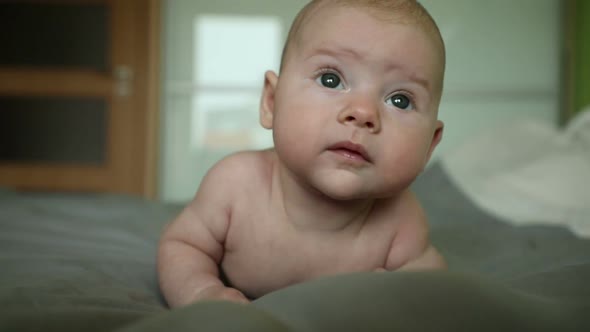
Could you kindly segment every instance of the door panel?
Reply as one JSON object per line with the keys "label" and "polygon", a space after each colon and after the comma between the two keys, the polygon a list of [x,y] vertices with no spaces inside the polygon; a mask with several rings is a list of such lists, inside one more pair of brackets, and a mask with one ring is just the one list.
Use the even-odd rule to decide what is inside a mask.
{"label": "door panel", "polygon": [[138,78],[155,79],[156,75],[150,75],[157,67],[155,28],[149,26],[157,23],[157,1],[133,0],[120,1],[112,0],[66,0],[8,1],[2,0],[0,6],[0,29],[11,32],[0,37],[1,46],[7,45],[12,49],[0,56],[0,166],[0,185],[24,189],[122,192],[153,196],[154,157],[146,151],[155,148],[150,137],[155,135],[154,107],[146,107],[149,98],[148,83],[136,84]]}
{"label": "door panel", "polygon": [[107,3],[102,3],[78,5],[55,3],[10,2],[2,4],[0,15],[0,28],[3,32],[0,36],[0,44],[4,48],[0,55],[0,65],[5,66],[65,67],[90,68],[106,72],[108,65],[108,46],[110,42],[109,29],[109,17],[110,9]]}
{"label": "door panel", "polygon": [[106,106],[103,99],[95,98],[46,97],[0,97],[0,109],[2,109],[2,121],[0,121],[0,162],[18,162],[37,163],[41,162],[100,166],[106,162]]}

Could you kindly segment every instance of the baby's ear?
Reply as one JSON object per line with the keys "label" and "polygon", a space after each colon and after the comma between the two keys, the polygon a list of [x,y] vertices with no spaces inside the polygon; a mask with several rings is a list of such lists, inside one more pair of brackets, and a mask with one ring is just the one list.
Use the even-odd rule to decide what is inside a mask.
{"label": "baby's ear", "polygon": [[266,129],[272,129],[273,125],[273,121],[275,102],[275,95],[278,78],[277,74],[272,71],[266,71],[265,76],[264,85],[260,105],[259,116],[260,124]]}
{"label": "baby's ear", "polygon": [[426,160],[425,165],[427,164],[431,157],[433,152],[436,147],[440,142],[442,140],[442,136],[444,127],[444,123],[442,121],[438,120],[437,120],[431,143],[431,144]]}

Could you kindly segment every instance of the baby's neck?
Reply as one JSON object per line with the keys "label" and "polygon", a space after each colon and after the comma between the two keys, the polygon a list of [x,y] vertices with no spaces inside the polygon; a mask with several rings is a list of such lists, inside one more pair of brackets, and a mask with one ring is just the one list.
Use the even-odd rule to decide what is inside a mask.
{"label": "baby's neck", "polygon": [[356,200],[349,200],[345,201],[333,199],[323,194],[314,188],[308,186],[297,180],[293,174],[277,162],[273,170],[272,181],[273,192],[272,198],[276,206],[280,206],[286,221],[292,225],[298,230],[303,231],[335,232],[345,230],[355,232],[361,229],[371,212],[375,201],[374,199]]}

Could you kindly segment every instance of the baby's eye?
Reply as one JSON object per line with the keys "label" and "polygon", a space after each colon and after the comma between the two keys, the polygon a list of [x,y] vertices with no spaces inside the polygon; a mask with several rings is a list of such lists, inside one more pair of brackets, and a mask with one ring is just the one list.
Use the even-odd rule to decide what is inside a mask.
{"label": "baby's eye", "polygon": [[333,73],[323,73],[322,75],[318,77],[316,81],[323,86],[332,89],[339,89],[343,88],[340,77],[337,74]]}
{"label": "baby's eye", "polygon": [[386,99],[386,103],[400,109],[408,111],[415,109],[413,104],[409,97],[403,94],[396,94]]}

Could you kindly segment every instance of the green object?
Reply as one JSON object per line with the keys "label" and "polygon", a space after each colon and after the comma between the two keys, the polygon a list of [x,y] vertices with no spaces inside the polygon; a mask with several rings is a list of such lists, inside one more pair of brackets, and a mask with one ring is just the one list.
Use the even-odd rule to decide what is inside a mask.
{"label": "green object", "polygon": [[574,82],[573,109],[574,114],[581,111],[585,107],[590,105],[590,1],[586,0],[577,0],[574,7],[575,9],[573,14],[574,18],[574,67],[573,78]]}

